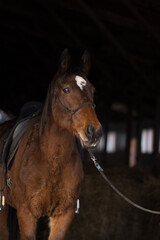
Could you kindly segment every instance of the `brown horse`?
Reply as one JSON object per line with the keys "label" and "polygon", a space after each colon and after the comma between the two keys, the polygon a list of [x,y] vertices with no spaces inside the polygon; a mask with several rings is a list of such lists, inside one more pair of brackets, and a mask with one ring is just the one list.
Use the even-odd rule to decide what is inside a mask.
{"label": "brown horse", "polygon": [[[94,108],[93,99],[94,89],[93,85],[89,82],[86,76],[90,66],[89,55],[86,50],[81,59],[79,68],[73,69],[70,66],[70,57],[66,49],[61,55],[59,68],[54,78],[49,87],[44,107],[41,114],[35,117],[29,128],[24,134],[21,140],[12,165],[11,169],[6,172],[5,181],[9,178],[13,181],[10,188],[5,184],[4,192],[6,200],[6,205],[4,210],[0,211],[0,240],[7,240],[9,236],[7,225],[8,206],[15,208],[17,212],[18,222],[21,240],[36,240],[36,223],[39,218],[45,216],[49,216],[49,225],[50,229],[49,240],[62,240],[74,216],[77,199],[79,198],[81,184],[83,177],[83,173],[82,164],[75,140],[75,136],[79,139],[83,147],[88,148],[93,148],[98,144],[102,133],[101,125],[97,118]],[[12,123],[10,121],[0,126],[0,138]],[[0,180],[2,175],[2,166],[0,169]]]}

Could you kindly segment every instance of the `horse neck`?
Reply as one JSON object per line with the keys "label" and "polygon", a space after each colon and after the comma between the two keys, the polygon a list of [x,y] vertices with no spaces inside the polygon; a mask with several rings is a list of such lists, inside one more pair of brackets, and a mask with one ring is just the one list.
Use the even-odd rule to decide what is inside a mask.
{"label": "horse neck", "polygon": [[75,147],[75,137],[68,131],[57,126],[55,122],[48,121],[45,126],[43,132],[41,136],[40,145],[40,147],[45,154],[49,154],[49,156],[53,156],[57,154],[57,152],[61,151],[64,153],[62,154],[68,156],[71,154]]}

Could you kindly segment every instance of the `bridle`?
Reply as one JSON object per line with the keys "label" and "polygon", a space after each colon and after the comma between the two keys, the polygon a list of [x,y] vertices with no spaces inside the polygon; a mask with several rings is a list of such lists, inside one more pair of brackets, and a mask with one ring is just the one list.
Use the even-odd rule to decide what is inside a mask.
{"label": "bridle", "polygon": [[70,118],[72,124],[72,116],[78,111],[85,106],[91,104],[95,109],[96,105],[94,103],[89,101],[82,104],[80,106],[73,110],[70,109],[62,103],[58,95],[57,93],[55,96],[55,103],[57,99],[61,105],[62,105],[64,109],[71,113],[71,120]]}

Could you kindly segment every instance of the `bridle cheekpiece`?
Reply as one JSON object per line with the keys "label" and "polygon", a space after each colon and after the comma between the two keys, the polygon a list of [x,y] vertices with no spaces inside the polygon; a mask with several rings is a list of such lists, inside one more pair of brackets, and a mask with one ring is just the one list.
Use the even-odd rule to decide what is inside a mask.
{"label": "bridle cheekpiece", "polygon": [[64,109],[71,113],[71,124],[72,122],[72,116],[78,111],[85,106],[90,104],[93,105],[94,108],[97,106],[92,102],[89,101],[82,104],[80,106],[73,110],[70,109],[62,103],[58,95],[57,93],[55,96],[55,103],[57,99],[61,105],[62,105]]}

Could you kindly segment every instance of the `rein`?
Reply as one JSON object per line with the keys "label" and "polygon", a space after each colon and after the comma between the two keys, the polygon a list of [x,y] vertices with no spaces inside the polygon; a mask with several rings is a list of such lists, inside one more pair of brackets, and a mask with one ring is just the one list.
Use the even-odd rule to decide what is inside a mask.
{"label": "rein", "polygon": [[78,111],[85,106],[90,104],[93,105],[94,109],[96,106],[93,102],[86,102],[75,109],[73,110],[70,109],[63,104],[57,94],[56,93],[56,97],[55,102],[57,98],[59,102],[64,108],[65,109],[69,112],[71,113],[71,123],[72,121],[72,116]]}
{"label": "rein", "polygon": [[90,157],[94,164],[97,169],[100,173],[104,179],[115,192],[122,198],[127,202],[133,206],[145,212],[151,213],[154,214],[160,215],[160,211],[156,211],[146,208],[143,207],[135,203],[131,200],[128,198],[116,188],[104,173],[103,170],[97,161],[97,160],[91,151],[91,150],[88,149],[88,154],[89,152]]}

